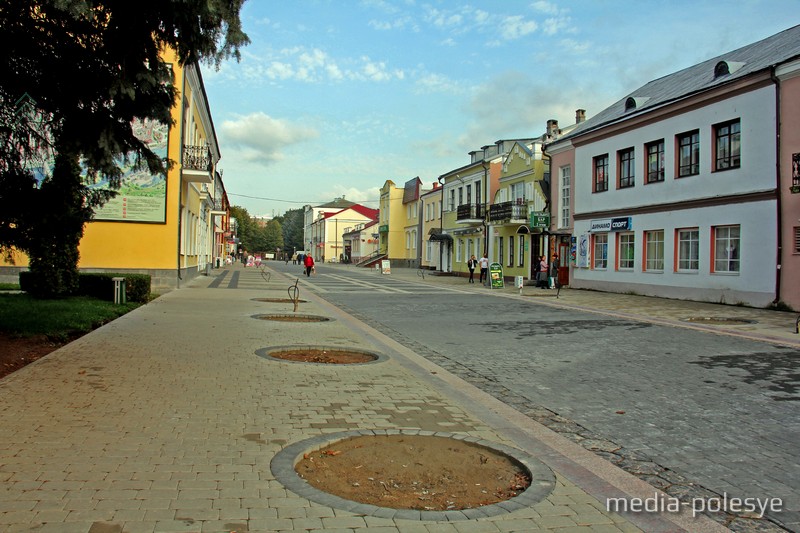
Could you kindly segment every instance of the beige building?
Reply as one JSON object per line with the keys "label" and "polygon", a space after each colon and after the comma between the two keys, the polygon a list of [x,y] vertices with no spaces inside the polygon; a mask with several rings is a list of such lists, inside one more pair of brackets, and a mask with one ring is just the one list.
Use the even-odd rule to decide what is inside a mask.
{"label": "beige building", "polygon": [[431,270],[440,270],[442,245],[442,240],[448,237],[442,235],[442,188],[435,182],[433,189],[420,195],[420,209],[421,223],[420,238],[421,244],[420,267]]}

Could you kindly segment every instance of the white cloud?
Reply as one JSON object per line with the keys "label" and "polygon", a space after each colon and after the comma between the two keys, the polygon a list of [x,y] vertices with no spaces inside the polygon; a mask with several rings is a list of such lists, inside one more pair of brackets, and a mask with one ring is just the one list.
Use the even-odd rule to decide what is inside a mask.
{"label": "white cloud", "polygon": [[318,131],[313,128],[297,124],[293,124],[286,120],[273,118],[261,112],[256,112],[248,115],[239,117],[235,120],[227,120],[222,123],[221,130],[221,139],[224,144],[232,146],[241,151],[242,157],[247,160],[264,162],[268,163],[280,160],[283,156],[281,150],[286,147],[314,139],[319,136]]}
{"label": "white cloud", "polygon": [[544,0],[541,0],[533,2],[532,7],[536,10],[549,15],[555,15],[559,13],[559,9],[557,5],[553,3]]}
{"label": "white cloud", "polygon": [[378,201],[380,197],[380,186],[376,186],[363,189],[347,186],[340,184],[336,184],[321,193],[321,198],[332,198],[343,197],[347,200],[358,203],[362,203],[366,206],[374,209],[378,207]]}
{"label": "white cloud", "polygon": [[518,15],[506,17],[502,22],[500,28],[503,38],[507,40],[514,40],[522,37],[534,32],[538,28],[538,24],[532,20],[524,20],[522,16]]}

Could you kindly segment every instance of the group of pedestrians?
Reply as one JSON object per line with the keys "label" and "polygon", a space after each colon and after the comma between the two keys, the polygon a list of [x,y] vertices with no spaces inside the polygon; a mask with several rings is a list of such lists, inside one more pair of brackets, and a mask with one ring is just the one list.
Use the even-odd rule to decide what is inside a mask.
{"label": "group of pedestrians", "polygon": [[[556,288],[560,263],[558,254],[553,254],[551,262],[548,264],[546,256],[538,256],[536,266],[536,286],[543,289],[551,288]],[[474,272],[479,266],[480,270],[480,275],[479,282],[483,284],[485,280],[488,281],[488,274],[489,260],[485,253],[479,260],[474,254],[468,259],[467,264],[469,275],[468,283],[474,283]]]}
{"label": "group of pedestrians", "polygon": [[489,261],[487,255],[485,254],[480,259],[476,259],[475,255],[471,256],[467,263],[469,271],[469,283],[474,283],[474,271],[478,266],[480,269],[480,276],[479,281],[482,285],[486,281],[488,281],[488,271]]}

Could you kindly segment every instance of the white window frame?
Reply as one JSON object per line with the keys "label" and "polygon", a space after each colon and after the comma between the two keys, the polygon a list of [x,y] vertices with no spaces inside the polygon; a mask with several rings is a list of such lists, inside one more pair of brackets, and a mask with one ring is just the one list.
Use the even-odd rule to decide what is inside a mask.
{"label": "white window frame", "polygon": [[[592,270],[607,270],[608,266],[608,233],[597,233],[592,235]],[[599,244],[601,248],[597,248]]]}
{"label": "white window frame", "polygon": [[[617,250],[617,260],[618,270],[625,271],[631,271],[634,269],[635,261],[635,234],[632,232],[622,232],[617,234],[618,243]],[[629,251],[630,258],[625,257],[625,251]],[[629,242],[625,241],[630,238]],[[624,261],[626,264],[622,265]]]}
{"label": "white window frame", "polygon": [[567,166],[560,167],[560,195],[559,199],[560,205],[560,228],[565,228],[570,227],[570,221],[571,215],[570,208],[571,178],[571,168],[568,164]]}
{"label": "white window frame", "polygon": [[699,272],[700,264],[699,252],[700,236],[699,228],[678,228],[675,233],[676,237],[676,271],[683,273],[695,273]]}
{"label": "white window frame", "polygon": [[[734,274],[739,274],[741,271],[741,229],[740,225],[713,226],[714,244],[713,269],[713,273]],[[731,231],[736,229],[736,236],[731,238]],[[731,243],[735,240],[735,247],[731,251]],[[723,237],[722,233],[726,233]]]}
{"label": "white window frame", "polygon": [[663,273],[665,260],[664,253],[664,230],[649,230],[644,232],[645,250],[645,261],[642,269],[647,272],[654,272]]}

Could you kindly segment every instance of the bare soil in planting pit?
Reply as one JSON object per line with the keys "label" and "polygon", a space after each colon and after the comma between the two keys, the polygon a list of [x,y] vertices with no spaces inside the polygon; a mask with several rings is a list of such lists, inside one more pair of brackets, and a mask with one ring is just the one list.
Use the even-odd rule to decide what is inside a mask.
{"label": "bare soil in planting pit", "polygon": [[296,315],[264,315],[257,317],[262,320],[284,322],[306,323],[317,322],[324,322],[330,320],[324,317]]}
{"label": "bare soil in planting pit", "polygon": [[37,360],[62,346],[71,340],[55,341],[51,340],[44,336],[22,337],[11,335],[7,333],[0,333],[0,378],[4,377],[25,366]]}
{"label": "bare soil in planting pit", "polygon": [[525,490],[532,482],[527,470],[505,455],[471,443],[444,437],[409,435],[376,435],[346,439],[320,450],[306,454],[295,468],[298,474],[310,484],[320,490],[349,500],[383,507],[429,511],[462,510],[496,503],[513,498]]}
{"label": "bare soil in planting pit", "polygon": [[374,356],[364,353],[344,350],[304,349],[298,349],[294,350],[285,350],[269,353],[271,357],[285,360],[314,363],[337,364],[353,364],[370,362],[376,359]]}

